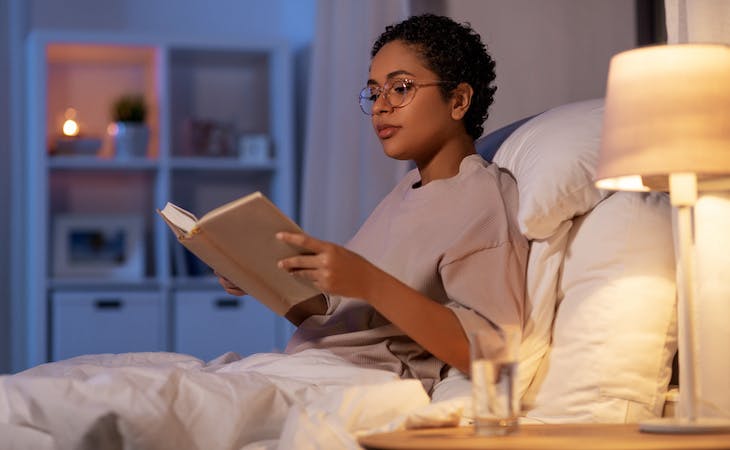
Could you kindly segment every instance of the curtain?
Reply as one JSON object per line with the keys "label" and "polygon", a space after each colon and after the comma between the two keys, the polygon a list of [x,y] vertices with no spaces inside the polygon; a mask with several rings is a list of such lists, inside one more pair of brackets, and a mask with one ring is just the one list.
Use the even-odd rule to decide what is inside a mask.
{"label": "curtain", "polygon": [[395,185],[408,169],[408,163],[392,160],[385,155],[372,129],[370,119],[360,111],[356,97],[367,81],[372,43],[387,25],[397,22],[407,17],[410,9],[408,0],[319,0],[313,51],[311,65],[312,69],[308,105],[302,180],[301,219],[303,229],[317,238],[343,243],[350,238],[376,205]]}
{"label": "curtain", "polygon": [[695,42],[709,42],[730,44],[730,1],[726,0],[665,0],[665,11],[668,43],[673,44]]}
{"label": "curtain", "polygon": [[[695,372],[698,403],[697,412],[700,417],[730,417],[730,352],[727,345],[730,341],[730,285],[728,281],[730,277],[730,227],[730,191],[718,192],[704,192],[699,195],[694,213],[694,255],[696,292],[695,313]],[[667,34],[668,44],[699,43],[719,43],[730,44],[730,0],[665,0]],[[687,394],[680,388],[680,409]]]}

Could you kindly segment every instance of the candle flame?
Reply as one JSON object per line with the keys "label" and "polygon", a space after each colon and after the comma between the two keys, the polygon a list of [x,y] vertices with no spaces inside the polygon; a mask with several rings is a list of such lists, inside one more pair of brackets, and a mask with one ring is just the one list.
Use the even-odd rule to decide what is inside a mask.
{"label": "candle flame", "polygon": [[70,137],[79,135],[79,128],[78,123],[72,119],[68,119],[64,121],[62,129],[64,135]]}

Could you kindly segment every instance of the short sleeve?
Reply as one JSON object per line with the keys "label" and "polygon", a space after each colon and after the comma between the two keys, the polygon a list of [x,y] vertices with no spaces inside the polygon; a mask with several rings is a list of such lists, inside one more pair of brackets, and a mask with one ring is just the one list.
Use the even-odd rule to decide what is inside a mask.
{"label": "short sleeve", "polygon": [[494,331],[495,337],[503,325],[516,325],[522,328],[524,308],[526,267],[524,263],[526,256],[521,254],[521,249],[516,249],[512,243],[508,241],[498,246],[481,249],[449,263],[440,268],[443,285],[450,302],[445,305],[453,310],[461,324],[467,338],[471,341],[471,335],[477,330],[484,329]]}

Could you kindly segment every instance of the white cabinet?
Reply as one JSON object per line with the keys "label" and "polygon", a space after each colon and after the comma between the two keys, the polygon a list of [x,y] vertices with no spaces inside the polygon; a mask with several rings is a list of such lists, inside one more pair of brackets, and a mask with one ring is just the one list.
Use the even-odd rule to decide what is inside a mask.
{"label": "white cabinet", "polygon": [[[283,348],[291,328],[260,305],[228,308],[229,302],[215,303],[218,294],[224,294],[207,269],[179,245],[155,211],[169,200],[199,215],[223,203],[258,190],[263,192],[294,220],[295,205],[291,55],[286,45],[277,42],[201,41],[130,35],[43,31],[28,37],[27,126],[23,220],[27,227],[24,244],[28,251],[24,282],[27,294],[27,361],[30,366],[82,352],[113,352],[131,350],[189,351],[204,356],[231,349],[246,353]],[[147,107],[148,144],[138,153],[118,154],[112,135],[112,107],[119,98],[130,95],[142,96]],[[157,338],[133,341],[142,328],[153,327]],[[63,135],[69,117],[79,127],[77,136]],[[120,299],[124,306],[113,312],[112,303],[97,303],[104,298]],[[216,332],[220,339],[238,341],[210,346]],[[198,313],[210,318],[196,322],[192,317]],[[258,151],[252,152],[252,143],[258,143]]]}
{"label": "white cabinet", "polygon": [[276,336],[276,321],[270,310],[254,299],[249,297],[240,298],[228,296],[218,290],[196,291],[187,290],[174,293],[174,348],[179,352],[193,355],[206,361],[210,360],[230,350],[243,356],[264,351],[281,351]]}
{"label": "white cabinet", "polygon": [[161,331],[163,309],[159,294],[155,292],[100,291],[92,292],[61,292],[52,293],[52,359],[56,360],[68,358],[84,354],[103,353],[116,353],[163,350],[165,346],[165,337]]}

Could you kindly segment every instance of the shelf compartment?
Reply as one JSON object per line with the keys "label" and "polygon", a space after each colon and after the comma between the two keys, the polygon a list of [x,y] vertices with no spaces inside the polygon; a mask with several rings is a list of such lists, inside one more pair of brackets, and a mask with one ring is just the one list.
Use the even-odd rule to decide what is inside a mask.
{"label": "shelf compartment", "polygon": [[[134,257],[129,263],[141,268],[140,276],[135,278],[154,277],[157,273],[154,255],[153,232],[155,216],[154,191],[158,173],[149,170],[123,171],[118,169],[96,170],[66,168],[49,172],[49,200],[48,242],[53,243],[49,249],[47,273],[52,276],[62,264],[72,264],[76,249],[72,251],[71,242],[76,242],[78,251],[83,252],[86,247],[90,252],[77,254],[91,258],[96,255],[110,267],[109,277],[102,277],[112,282],[117,268],[119,273],[137,273],[137,269],[129,268],[127,272],[123,261],[113,265],[109,259],[114,252],[121,258]],[[112,227],[116,222],[130,224],[126,226]],[[76,267],[80,269],[87,263],[80,260]],[[92,241],[98,243],[97,247],[91,248]],[[90,243],[83,248],[83,242]]]}
{"label": "shelf compartment", "polygon": [[159,110],[157,78],[157,48],[149,46],[109,45],[82,43],[51,43],[46,46],[47,73],[46,130],[47,149],[51,152],[61,134],[67,108],[76,110],[76,120],[80,127],[79,136],[101,139],[101,148],[96,154],[109,157],[114,154],[112,139],[106,131],[112,120],[112,105],[121,96],[131,94],[142,94],[147,104],[148,110],[146,123],[150,128],[150,139],[148,155],[154,157],[158,156],[159,140]]}
{"label": "shelf compartment", "polygon": [[230,49],[188,48],[172,48],[169,55],[170,73],[170,92],[174,93],[170,99],[172,146],[175,156],[231,156],[237,153],[239,135],[252,133],[270,135],[270,64],[268,52]]}
{"label": "shelf compartment", "polygon": [[153,195],[157,173],[145,165],[136,170],[123,169],[116,165],[111,164],[107,166],[96,166],[96,170],[88,170],[88,168],[65,167],[64,170],[52,170],[49,175],[50,215],[63,213],[98,214],[124,214],[135,213],[144,215],[154,213]]}

